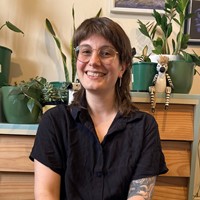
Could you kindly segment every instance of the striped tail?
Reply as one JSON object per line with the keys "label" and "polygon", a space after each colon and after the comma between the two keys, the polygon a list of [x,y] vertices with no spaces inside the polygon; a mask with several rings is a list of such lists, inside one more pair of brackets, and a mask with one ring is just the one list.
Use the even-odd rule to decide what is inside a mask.
{"label": "striped tail", "polygon": [[151,109],[154,114],[155,111],[156,104],[155,93],[155,87],[154,86],[150,86],[149,88],[150,100],[151,105]]}
{"label": "striped tail", "polygon": [[165,110],[167,110],[169,106],[170,99],[171,91],[171,87],[166,87],[166,91],[165,104]]}

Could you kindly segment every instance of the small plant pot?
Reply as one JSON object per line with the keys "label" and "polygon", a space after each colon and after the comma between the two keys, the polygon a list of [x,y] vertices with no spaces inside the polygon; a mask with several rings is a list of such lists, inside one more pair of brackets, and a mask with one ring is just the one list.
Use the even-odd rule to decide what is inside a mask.
{"label": "small plant pot", "polygon": [[2,108],[3,105],[2,100],[3,102],[1,89],[0,87],[0,122],[5,122],[5,118],[3,110],[3,106]]}
{"label": "small plant pot", "polygon": [[152,84],[153,79],[156,73],[157,73],[156,69],[157,63],[151,62],[135,62],[137,63],[133,63],[132,67],[133,79],[132,87],[132,91],[141,92],[148,92],[149,90],[149,86],[153,85]]}
{"label": "small plant pot", "polygon": [[[26,96],[23,94],[19,94],[20,88],[17,86],[4,86],[1,88],[2,92],[2,103],[3,111],[5,116],[6,122],[16,124],[33,124],[38,123],[40,114],[41,113],[41,109],[37,103],[36,105],[33,101],[31,104],[28,103],[30,99]],[[37,93],[38,95],[38,100],[41,94],[36,92],[38,91],[36,90],[31,91],[34,93],[34,97],[37,97]]]}
{"label": "small plant pot", "polygon": [[12,51],[8,48],[1,46],[0,47],[0,87],[7,85],[8,85],[9,79],[10,68],[11,56]]}
{"label": "small plant pot", "polygon": [[190,91],[193,83],[194,71],[195,63],[191,62],[187,62],[183,60],[178,60],[180,61],[169,61],[168,66],[168,74],[169,74],[171,79],[174,86],[174,89],[171,91],[174,93],[181,93],[188,94]]}

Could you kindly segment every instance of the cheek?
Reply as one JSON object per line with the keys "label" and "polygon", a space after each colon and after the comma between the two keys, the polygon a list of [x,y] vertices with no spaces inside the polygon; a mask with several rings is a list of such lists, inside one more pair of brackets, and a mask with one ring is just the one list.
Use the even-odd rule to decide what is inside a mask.
{"label": "cheek", "polygon": [[78,61],[77,61],[76,65],[77,71],[77,73],[83,71],[86,65],[87,64],[82,63]]}
{"label": "cheek", "polygon": [[83,79],[81,78],[83,77],[86,64],[82,63],[78,61],[77,61],[76,65],[77,75],[79,79]]}

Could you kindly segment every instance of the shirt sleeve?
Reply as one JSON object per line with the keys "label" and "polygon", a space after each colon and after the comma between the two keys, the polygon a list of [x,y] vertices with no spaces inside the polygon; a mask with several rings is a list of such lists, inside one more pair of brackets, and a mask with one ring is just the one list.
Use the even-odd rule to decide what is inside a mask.
{"label": "shirt sleeve", "polygon": [[155,176],[166,173],[168,170],[166,164],[164,155],[162,151],[161,143],[159,134],[158,125],[154,117],[149,114],[147,114],[144,123],[145,128],[144,129],[145,131],[143,141],[142,150],[138,160],[138,163],[134,172],[132,180],[153,176]]}
{"label": "shirt sleeve", "polygon": [[58,122],[60,118],[60,117],[57,116],[57,111],[54,109],[50,110],[52,111],[47,111],[43,116],[40,122],[36,135],[35,141],[30,155],[30,159],[32,160],[36,159],[37,160],[54,171],[55,172],[59,174],[62,174],[62,170],[64,167],[64,160],[66,160],[66,157],[63,150],[63,139],[61,134],[63,130],[60,130],[60,127]]}

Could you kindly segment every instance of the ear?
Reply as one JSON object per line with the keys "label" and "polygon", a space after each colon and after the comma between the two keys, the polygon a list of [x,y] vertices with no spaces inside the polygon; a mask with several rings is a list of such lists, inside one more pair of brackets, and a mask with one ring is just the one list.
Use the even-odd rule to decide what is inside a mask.
{"label": "ear", "polygon": [[121,65],[120,68],[119,73],[119,77],[122,77],[124,72],[125,72],[126,68],[126,66],[125,65]]}

